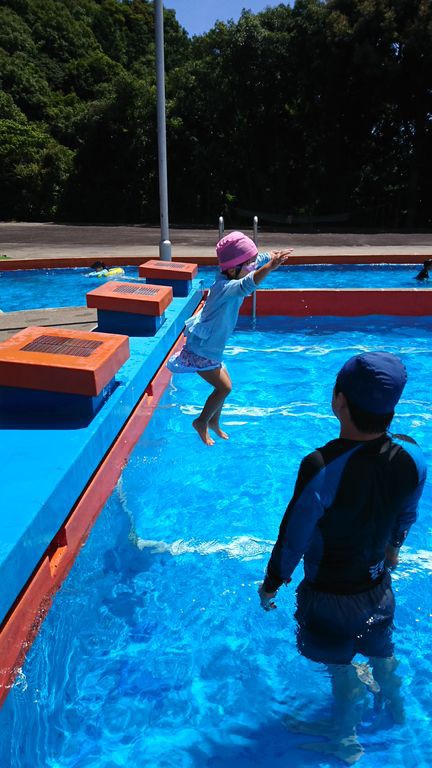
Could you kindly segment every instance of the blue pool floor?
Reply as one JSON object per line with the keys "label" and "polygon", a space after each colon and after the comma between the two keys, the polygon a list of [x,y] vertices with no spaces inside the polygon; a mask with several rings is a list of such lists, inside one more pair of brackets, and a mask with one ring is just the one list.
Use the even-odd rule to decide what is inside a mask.
{"label": "blue pool floor", "polygon": [[[259,607],[256,591],[292,489],[300,459],[308,451],[337,435],[337,423],[330,410],[330,398],[336,372],[350,355],[369,349],[386,349],[402,355],[410,377],[393,425],[394,431],[409,433],[421,444],[430,467],[432,457],[430,384],[430,318],[410,321],[385,317],[350,320],[285,321],[279,330],[260,322],[255,330],[246,319],[232,338],[225,358],[235,386],[221,421],[232,438],[207,449],[190,426],[208,391],[199,377],[175,376],[147,430],[142,437],[41,630],[21,674],[0,715],[0,764],[13,768],[111,768],[133,764],[150,768],[248,768],[271,765],[280,768],[335,768],[343,763],[321,751],[311,751],[302,745],[320,740],[294,733],[287,726],[288,717],[297,716],[310,722],[330,716],[330,685],[324,670],[299,656],[295,646],[294,590],[302,574],[298,567],[292,585],[281,590],[277,611],[266,615]],[[410,535],[393,582],[398,603],[395,636],[406,700],[407,724],[396,728],[370,704],[358,733],[365,750],[362,768],[431,768],[430,715],[432,656],[430,642],[432,606],[431,482],[429,478],[418,521]]]}

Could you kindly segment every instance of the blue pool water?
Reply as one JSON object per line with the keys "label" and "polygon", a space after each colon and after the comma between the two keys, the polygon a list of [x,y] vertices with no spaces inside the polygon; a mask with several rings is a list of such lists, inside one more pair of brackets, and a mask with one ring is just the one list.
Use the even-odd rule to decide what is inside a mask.
{"label": "blue pool water", "polygon": [[[300,745],[318,740],[293,733],[285,726],[286,717],[294,714],[311,722],[329,715],[331,687],[323,669],[297,655],[293,616],[295,586],[301,578],[301,566],[295,572],[292,585],[281,591],[277,611],[267,615],[259,608],[256,591],[292,489],[299,462],[305,453],[337,435],[337,423],[331,412],[330,398],[336,372],[348,356],[368,349],[385,349],[402,355],[411,376],[391,428],[413,435],[432,464],[432,427],[430,335],[431,319],[367,318],[346,320],[290,320],[276,329],[266,320],[253,329],[245,318],[227,350],[226,361],[235,385],[221,420],[232,438],[207,449],[190,426],[209,390],[196,376],[175,376],[139,443],[41,629],[20,676],[0,714],[0,765],[12,768],[110,768],[134,765],[147,768],[288,768],[336,768],[343,763],[321,751],[308,751]],[[407,725],[390,728],[390,722],[373,715],[372,702],[358,733],[365,749],[362,768],[430,768],[432,757],[430,737],[432,593],[431,477],[421,504],[419,521],[411,532],[394,579],[398,606],[395,637],[406,699]],[[130,539],[133,527],[139,547]]]}
{"label": "blue pool water", "polygon": [[[86,304],[86,293],[101,284],[101,278],[89,276],[89,269],[77,268],[73,269],[0,271],[0,309],[4,311],[17,311],[25,309],[70,306],[82,306]],[[432,286],[432,279],[421,283],[414,279],[419,270],[418,265],[382,265],[290,265],[271,274],[263,286],[270,288],[412,288],[427,289]],[[217,268],[205,267],[199,269],[199,277],[208,288],[214,280]],[[123,279],[116,276],[112,279],[138,280],[138,267],[125,267],[125,275]]]}
{"label": "blue pool water", "polygon": [[47,308],[67,306],[86,306],[86,293],[101,285],[107,279],[129,279],[138,280],[138,267],[124,267],[125,277],[117,275],[111,278],[99,278],[91,273],[91,269],[79,268],[43,270],[21,270],[5,272],[0,271],[0,309],[5,312],[37,308]]}

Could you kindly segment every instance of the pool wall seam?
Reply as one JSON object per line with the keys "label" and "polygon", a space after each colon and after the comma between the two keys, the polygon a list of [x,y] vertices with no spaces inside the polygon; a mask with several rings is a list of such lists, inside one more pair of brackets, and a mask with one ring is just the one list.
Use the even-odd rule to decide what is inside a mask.
{"label": "pool wall seam", "polygon": [[48,547],[17,599],[0,626],[0,706],[2,705],[18,673],[28,651],[39,630],[41,625],[51,606],[53,598],[67,576],[96,519],[114,488],[122,471],[135,445],[147,426],[171,378],[171,374],[165,366],[168,356],[181,347],[184,338],[182,333],[165,358],[140,399],[66,519]]}

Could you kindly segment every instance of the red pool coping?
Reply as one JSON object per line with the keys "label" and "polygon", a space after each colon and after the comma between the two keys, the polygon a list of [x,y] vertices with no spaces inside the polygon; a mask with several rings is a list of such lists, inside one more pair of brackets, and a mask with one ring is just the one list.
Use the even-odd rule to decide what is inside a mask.
{"label": "red pool coping", "polygon": [[[83,268],[91,268],[97,257],[52,257],[50,258],[32,258],[0,260],[0,271],[9,271],[25,269],[49,269],[82,267]],[[102,256],[97,258],[98,261],[102,261],[107,267],[133,266],[138,266],[150,261],[155,261],[154,256],[126,256]],[[185,257],[175,257],[171,258],[173,262],[188,263],[197,264],[197,256]],[[198,263],[205,266],[216,264],[216,257],[204,257],[198,257]]]}
{"label": "red pool coping", "polygon": [[96,519],[113,490],[132,451],[148,424],[172,376],[165,365],[166,359],[175,351],[181,348],[184,338],[181,334],[148,386],[62,526],[49,546],[0,626],[0,708],[4,702],[47,613],[51,607],[53,598],[67,576]]}
{"label": "red pool coping", "polygon": [[[296,264],[333,264],[337,265],[350,264],[422,264],[425,259],[432,258],[432,254],[346,254],[341,253],[322,255],[317,254],[311,255],[292,255],[292,262]],[[0,260],[0,271],[7,271],[29,269],[48,269],[82,267],[90,268],[97,258],[93,257],[63,257],[16,259]],[[149,261],[154,261],[154,257],[150,256],[126,255],[122,256],[98,256],[97,260],[102,261],[107,267],[120,266],[131,266],[143,264]],[[194,263],[203,266],[212,266],[217,264],[216,256],[199,256],[195,254],[190,256],[173,257],[172,261],[177,262]]]}

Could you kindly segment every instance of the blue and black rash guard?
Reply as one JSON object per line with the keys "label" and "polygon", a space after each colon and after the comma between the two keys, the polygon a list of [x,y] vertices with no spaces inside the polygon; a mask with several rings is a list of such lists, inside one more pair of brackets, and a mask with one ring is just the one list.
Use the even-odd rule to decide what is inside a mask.
{"label": "blue and black rash guard", "polygon": [[377,585],[384,575],[385,545],[401,546],[417,516],[417,509],[426,478],[426,466],[422,452],[415,441],[405,436],[384,434],[377,439],[361,442],[339,438],[329,442],[304,458],[300,467],[293,495],[281,523],[278,538],[269,561],[264,586],[265,591],[273,592],[289,579],[303,555],[306,581],[316,590],[341,594],[359,593]]}

